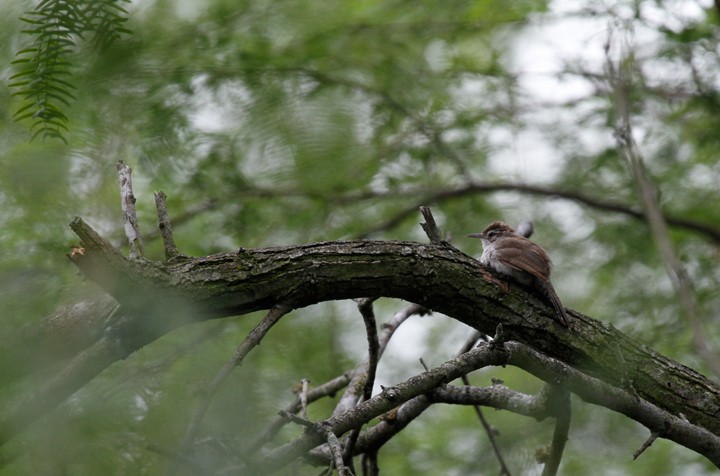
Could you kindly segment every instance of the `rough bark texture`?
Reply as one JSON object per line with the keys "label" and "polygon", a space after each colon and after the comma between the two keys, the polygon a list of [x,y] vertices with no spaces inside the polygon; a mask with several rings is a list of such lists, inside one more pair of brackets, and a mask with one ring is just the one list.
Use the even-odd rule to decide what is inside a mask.
{"label": "rough bark texture", "polygon": [[[91,306],[99,315],[88,319],[74,319],[72,312],[54,315],[24,333],[41,337],[37,345],[52,344],[54,332],[42,332],[47,329],[61,329],[67,336],[77,326],[80,338],[73,341],[76,352],[65,366],[33,393],[0,412],[0,445],[72,394],[108,366],[168,332],[188,323],[280,306],[284,309],[298,308],[323,301],[364,297],[392,297],[406,300],[450,316],[490,336],[501,322],[506,345],[498,345],[483,365],[515,365],[553,385],[558,384],[587,401],[618,411],[648,427],[653,433],[696,450],[720,468],[720,388],[700,374],[654,352],[611,327],[576,312],[571,312],[570,330],[559,324],[547,300],[521,287],[500,280],[475,260],[443,241],[429,244],[392,241],[345,241],[230,252],[199,258],[177,257],[163,264],[141,259],[127,259],[79,218],[70,225],[83,242],[67,255],[87,277],[104,288],[119,304],[104,299]],[[278,449],[278,461],[308,449],[310,441],[296,441]],[[356,409],[337,419],[339,436],[349,424],[353,428]],[[387,396],[376,396],[360,405],[373,405]],[[422,396],[429,391],[423,387],[410,396]],[[399,402],[391,400],[381,404],[392,408]],[[442,382],[456,378],[444,373]],[[435,386],[425,376],[423,385]],[[81,305],[79,315],[87,315],[87,311]]]}
{"label": "rough bark texture", "polygon": [[404,299],[443,313],[488,334],[493,334],[498,323],[502,323],[508,339],[516,340],[615,386],[628,390],[675,415],[683,415],[692,423],[720,436],[720,388],[702,375],[647,348],[612,327],[572,311],[571,329],[567,329],[555,322],[552,308],[541,298],[513,284],[506,292],[480,263],[450,245],[391,241],[354,241],[317,243],[298,246],[236,251],[161,265],[140,260],[127,260],[95,234],[79,219],[72,226],[83,240],[84,253],[75,253],[71,258],[84,273],[103,287],[129,311],[121,314],[115,327],[110,326],[129,353],[170,330],[190,321],[242,314],[283,303],[296,308],[328,300],[382,296]]}

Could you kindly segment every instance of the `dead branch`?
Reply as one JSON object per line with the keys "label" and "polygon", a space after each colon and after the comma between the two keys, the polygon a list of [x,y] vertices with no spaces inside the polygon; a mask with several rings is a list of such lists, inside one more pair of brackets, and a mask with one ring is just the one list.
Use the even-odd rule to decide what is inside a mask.
{"label": "dead branch", "polygon": [[142,240],[138,225],[135,204],[136,200],[133,193],[131,177],[131,168],[121,160],[116,164],[119,182],[121,199],[121,205],[124,221],[124,229],[130,245],[130,258],[142,258],[144,253]]}
{"label": "dead branch", "polygon": [[175,243],[171,227],[169,215],[167,209],[166,194],[162,191],[154,193],[158,218],[158,228],[163,241],[165,253],[165,259],[170,260],[180,255],[177,247]]}

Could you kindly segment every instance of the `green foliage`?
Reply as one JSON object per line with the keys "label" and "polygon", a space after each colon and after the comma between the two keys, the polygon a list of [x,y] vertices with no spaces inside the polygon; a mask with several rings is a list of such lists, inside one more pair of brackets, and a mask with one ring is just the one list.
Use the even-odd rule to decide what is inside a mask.
{"label": "green foliage", "polygon": [[46,138],[57,138],[67,143],[64,135],[68,130],[68,118],[65,112],[75,98],[71,92],[75,87],[72,80],[70,57],[77,47],[75,37],[82,38],[89,32],[94,33],[89,43],[101,50],[105,49],[124,33],[130,32],[124,26],[128,12],[120,6],[121,1],[128,4],[129,0],[92,0],[83,2],[74,0],[42,0],[20,20],[30,25],[22,32],[32,38],[32,45],[17,51],[15,60],[11,62],[21,71],[11,76],[9,86],[17,89],[14,95],[22,98],[23,102],[13,115],[15,121],[31,120],[32,139],[41,135]]}
{"label": "green foliage", "polygon": [[[15,59],[14,104],[8,91],[0,89],[0,100],[16,109],[15,118],[30,123],[33,136],[64,137],[68,144],[30,142],[6,109],[0,119],[0,334],[6,335],[98,289],[79,277],[63,255],[77,240],[65,226],[78,214],[121,248],[125,249],[114,165],[121,158],[131,165],[141,225],[150,259],[163,259],[151,191],[165,190],[176,240],[182,252],[194,256],[236,249],[360,237],[427,240],[418,225],[417,205],[430,205],[442,230],[465,252],[478,256],[481,243],[463,237],[495,219],[536,221],[535,240],[548,250],[555,263],[553,282],[567,306],[614,325],[641,342],[701,371],[706,368],[691,346],[692,336],[646,224],[624,213],[553,195],[552,191],[569,191],[632,210],[641,210],[632,179],[613,139],[614,108],[603,72],[603,48],[609,25],[630,21],[637,28],[632,112],[640,148],[666,214],[717,227],[719,108],[718,22],[696,5],[691,18],[682,9],[650,0],[622,2],[608,10],[586,1],[570,14],[542,1],[452,1],[446,2],[273,0],[185,2],[160,0],[141,2],[127,14],[118,1],[41,2],[19,22],[19,11],[0,19],[0,53],[6,65]],[[0,474],[159,474],[168,460],[146,448],[149,443],[174,448],[206,384],[258,319],[258,314],[191,326],[168,335],[114,366],[0,451]],[[201,429],[197,456],[212,469],[237,456],[236,450],[294,397],[289,389],[303,377],[315,385],[353,368],[365,356],[364,331],[353,303],[327,303],[287,315],[216,396]],[[648,435],[632,421],[575,400],[571,433],[561,469],[564,473],[672,474],[709,471],[702,457],[660,440],[633,464],[629,457]],[[472,412],[462,407],[439,407],[429,411],[380,451],[381,471],[388,474],[497,474],[497,462]],[[380,384],[390,384],[421,371],[419,356],[433,366],[454,355],[467,330],[440,316],[414,318],[402,326],[381,365]],[[720,277],[716,242],[693,230],[672,226],[672,240],[691,277],[710,344],[719,342]],[[500,432],[499,444],[514,473],[536,472],[535,450],[548,444],[553,424],[488,410],[485,415]],[[496,376],[518,391],[537,392],[539,382],[511,369],[489,369],[472,376],[473,384],[486,385]],[[311,419],[325,418],[338,397],[311,405]],[[537,47],[545,43],[563,60],[535,63]],[[402,303],[382,301],[375,310],[383,323]],[[457,192],[476,184],[509,186],[502,192]],[[547,196],[511,189],[525,182],[548,190]],[[134,31],[125,42],[116,41],[126,26]],[[3,407],[14,393],[7,387],[0,398]],[[19,8],[17,1],[5,0],[4,12]],[[289,427],[278,442],[302,431]],[[297,474],[317,474],[319,469],[303,468]],[[565,20],[575,26],[568,33],[560,27]],[[623,6],[638,16],[623,18]],[[581,31],[587,43],[575,42]]]}

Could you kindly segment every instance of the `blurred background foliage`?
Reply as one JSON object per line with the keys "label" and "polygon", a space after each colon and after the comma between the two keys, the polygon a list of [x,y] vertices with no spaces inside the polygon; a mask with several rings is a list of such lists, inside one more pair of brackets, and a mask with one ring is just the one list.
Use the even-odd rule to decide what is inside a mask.
{"label": "blurred background foliage", "polygon": [[[398,1],[222,0],[140,0],[126,4],[130,31],[101,52],[80,40],[67,59],[76,98],[64,112],[69,119],[65,140],[33,140],[27,124],[13,122],[13,113],[23,105],[6,80],[0,92],[0,282],[0,334],[7,335],[55,310],[99,291],[81,279],[63,255],[76,240],[67,225],[77,214],[125,250],[115,170],[118,159],[131,165],[141,224],[150,258],[162,258],[151,191],[165,190],[179,248],[195,256],[234,249],[355,238],[426,240],[419,226],[418,205],[431,205],[441,227],[461,250],[478,255],[480,243],[462,237],[499,218],[513,224],[529,218],[536,223],[535,239],[549,251],[555,262],[554,283],[566,305],[613,325],[651,347],[704,373],[709,369],[691,347],[691,333],[646,224],[630,215],[556,196],[561,190],[640,211],[632,176],[614,145],[612,92],[605,77],[605,46],[621,30],[633,56],[632,118],[636,136],[666,215],[720,227],[719,16],[711,1],[546,2],[542,0],[413,2]],[[203,388],[260,316],[249,315],[190,326],[172,333],[111,367],[61,406],[0,449],[1,474],[160,474],[166,461],[146,446],[175,447]],[[195,455],[212,470],[232,465],[238,450],[292,399],[291,386],[306,377],[317,385],[354,367],[365,355],[364,327],[353,303],[324,303],[288,315],[222,389],[203,425]],[[647,430],[625,418],[574,400],[572,430],[561,470],[577,474],[701,474],[711,469],[703,457],[668,442],[658,442],[634,463],[630,455],[647,438]],[[498,474],[498,464],[470,408],[435,407],[379,452],[382,474]],[[390,384],[421,371],[418,357],[435,366],[454,355],[469,330],[442,315],[411,319],[397,332],[380,366],[379,383]],[[718,240],[684,227],[671,226],[672,239],[693,283],[707,341],[719,353]],[[552,421],[535,422],[504,412],[487,412],[513,474],[538,474],[534,451],[550,442]],[[9,64],[29,40],[19,19],[35,5],[31,1],[1,0],[0,40],[4,80],[18,72]],[[537,392],[541,383],[514,369],[487,369],[472,376],[473,383],[487,386],[494,375],[518,391]],[[1,401],[9,402],[31,389],[32,381],[0,388]],[[403,303],[382,299],[376,307],[379,320],[384,321]],[[323,419],[334,403],[328,400],[311,406],[310,417]],[[319,469],[296,467],[291,474],[316,474]],[[516,186],[533,185],[542,191],[530,194]],[[505,186],[502,192],[477,185]]]}

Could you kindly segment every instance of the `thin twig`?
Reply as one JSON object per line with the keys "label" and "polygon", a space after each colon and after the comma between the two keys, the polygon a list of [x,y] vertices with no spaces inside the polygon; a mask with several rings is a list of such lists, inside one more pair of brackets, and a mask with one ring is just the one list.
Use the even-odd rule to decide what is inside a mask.
{"label": "thin twig", "polygon": [[[485,417],[481,405],[474,405],[473,407],[478,417],[492,447],[493,451],[497,458],[500,465],[500,474],[502,475],[511,476],[511,473],[503,457],[495,437],[497,432],[489,423]],[[462,347],[458,355],[464,354],[472,349],[481,337],[481,333],[475,330],[468,338]],[[467,375],[463,375],[461,378],[465,386],[470,386],[470,382]]]}
{"label": "thin twig", "polygon": [[[425,398],[426,394],[443,383],[447,383],[475,369],[488,366],[507,365],[518,367],[547,382],[562,382],[565,388],[587,402],[600,405],[628,416],[654,431],[660,431],[662,436],[701,453],[720,468],[720,438],[709,431],[642,399],[638,400],[627,391],[590,376],[556,359],[545,355],[521,343],[509,341],[501,348],[489,346],[479,346],[457,358],[391,387],[342,415],[330,418],[327,423],[331,424],[336,434],[341,434],[394,408],[402,401],[408,402],[416,397]],[[305,434],[293,441],[267,452],[264,459],[266,471],[277,470],[322,443],[316,436]],[[379,443],[375,443],[374,448],[388,440],[384,436]],[[377,428],[379,424],[372,427],[368,432]]]}
{"label": "thin twig", "polygon": [[506,342],[506,338],[502,324],[503,323],[498,323],[496,327],[496,332],[492,339],[488,345],[493,348],[502,348]]}
{"label": "thin twig", "polygon": [[421,305],[413,303],[410,303],[399,311],[395,313],[389,321],[383,324],[378,338],[379,344],[379,357],[382,355],[390,339],[397,328],[406,320],[411,316],[416,315],[423,316],[431,314],[431,310]]}
{"label": "thin twig", "polygon": [[333,462],[340,476],[352,476],[353,474],[345,465],[343,458],[343,450],[337,436],[332,430],[331,425],[323,425],[323,427],[329,448],[333,457]]}
{"label": "thin twig", "polygon": [[[317,387],[309,389],[306,397],[307,403],[311,403],[321,398],[333,395],[340,390],[348,385],[351,379],[350,375],[346,374],[337,377]],[[256,453],[259,449],[273,438],[287,422],[287,418],[277,418],[249,445],[239,452],[244,455],[250,455]],[[296,399],[281,412],[293,414],[302,409],[302,399],[299,395]]]}
{"label": "thin twig", "polygon": [[[376,462],[377,452],[383,444],[390,440],[393,436],[400,432],[410,423],[424,412],[433,403],[428,395],[420,395],[385,413],[378,424],[360,433],[355,448],[355,453],[370,457],[371,461],[368,463],[366,458],[363,459],[363,474],[370,475],[377,475],[379,470]],[[512,401],[507,408],[521,408],[521,412],[528,405],[529,397],[508,391],[509,396],[496,397],[503,401]],[[331,457],[326,446],[324,452],[322,447],[312,453],[322,461],[326,461]],[[480,333],[476,333],[467,340],[463,350],[468,350],[472,348],[479,337],[481,337]],[[433,396],[436,391],[442,391],[456,388],[442,384],[428,393]],[[540,416],[539,410],[531,409],[532,415],[537,418]],[[394,394],[394,390],[390,388],[382,388],[390,395]],[[429,371],[427,366],[421,357],[420,361],[424,368]],[[501,392],[497,392],[493,389],[490,393],[494,396]],[[462,397],[468,396],[464,391]]]}
{"label": "thin twig", "polygon": [[431,243],[436,244],[442,242],[442,235],[434,219],[432,212],[430,208],[425,206],[420,206],[419,209],[421,213],[425,220],[425,222],[419,223],[429,238]]}
{"label": "thin twig", "polygon": [[379,476],[379,468],[377,458],[377,451],[371,451],[363,454],[361,461],[363,476]]}
{"label": "thin twig", "polygon": [[[500,474],[502,475],[511,476],[511,473],[503,457],[495,437],[497,434],[497,430],[491,426],[485,417],[481,406],[475,404],[473,407],[478,417],[492,447],[493,451],[497,458],[500,465]],[[469,378],[465,375],[462,375],[462,380],[465,385],[470,386]]]}
{"label": "thin twig", "polygon": [[303,426],[307,428],[316,429],[316,423],[313,422],[304,417],[301,417],[289,412],[282,410],[281,409],[278,413],[280,416],[290,422]]}
{"label": "thin twig", "polygon": [[488,407],[498,410],[506,410],[515,414],[533,418],[537,421],[541,421],[553,415],[553,409],[548,407],[547,398],[542,394],[534,395],[518,392],[493,379],[492,385],[487,387],[450,385],[433,389],[428,395],[433,403],[443,403],[457,405],[468,405]]}
{"label": "thin twig", "polygon": [[144,253],[142,240],[138,225],[135,204],[136,200],[133,194],[131,176],[132,170],[121,159],[116,165],[118,173],[119,184],[121,197],[121,205],[124,221],[124,229],[130,245],[130,258],[138,258],[142,257]]}
{"label": "thin twig", "polygon": [[368,369],[367,378],[363,390],[363,399],[367,400],[371,398],[378,364],[380,356],[380,346],[375,315],[373,308],[373,303],[374,299],[370,299],[366,298],[361,300],[358,304],[358,308],[361,313],[365,325],[368,344]]}
{"label": "thin twig", "polygon": [[[439,366],[391,387],[384,387],[382,392],[370,399],[339,415],[334,415],[323,423],[331,426],[333,433],[341,435],[357,426],[359,422],[366,422],[395,408],[401,404],[419,396],[423,400],[430,404],[425,394],[442,384],[447,383],[478,368],[490,365],[499,365],[504,364],[510,354],[491,349],[487,346],[477,348]],[[285,465],[321,443],[317,437],[311,433],[306,433],[295,440],[268,452],[264,462],[267,471],[272,471]]]}
{"label": "thin twig", "polygon": [[643,158],[633,136],[630,106],[630,89],[632,85],[632,54],[625,50],[626,45],[622,44],[618,47],[621,55],[617,67],[610,53],[613,38],[609,37],[606,46],[606,64],[608,79],[612,88],[616,113],[615,135],[618,149],[625,158],[633,177],[643,208],[643,212],[668,275],[679,298],[684,313],[692,332],[692,347],[704,360],[716,376],[720,376],[720,360],[717,353],[707,341],[705,327],[696,302],[695,294],[689,274],[676,252],[670,236],[667,224],[659,206],[656,188],[646,169]]}
{"label": "thin twig", "polygon": [[165,253],[165,257],[168,261],[176,257],[180,254],[174,240],[167,208],[166,195],[163,191],[154,193],[155,200],[158,217],[158,226],[163,241]]}
{"label": "thin twig", "polygon": [[551,386],[551,395],[548,404],[552,406],[555,417],[555,426],[549,453],[545,462],[543,469],[542,476],[555,476],[559,468],[570,427],[571,415],[570,392],[557,386]]}
{"label": "thin twig", "polygon": [[[197,407],[188,425],[180,447],[181,453],[187,453],[190,449],[195,436],[215,394],[222,384],[229,376],[233,369],[241,364],[246,355],[259,344],[262,339],[280,318],[292,310],[290,306],[283,304],[277,304],[270,309],[266,315],[251,331],[239,346],[229,361],[221,368],[207,387],[203,398]],[[176,465],[170,465],[166,474],[173,475],[176,471]]]}
{"label": "thin twig", "polygon": [[477,343],[481,339],[483,335],[482,333],[476,330],[473,330],[464,343],[457,355],[460,355],[471,350]]}
{"label": "thin twig", "polygon": [[[379,335],[379,356],[382,355],[390,339],[399,326],[412,315],[425,315],[431,313],[429,309],[417,304],[411,303],[393,315],[389,321],[383,325]],[[355,369],[310,390],[307,396],[309,404],[321,398],[332,395],[348,385],[357,374],[366,371],[365,361]],[[286,420],[282,418],[277,418],[263,431],[257,439],[241,451],[242,454],[248,455],[256,453],[259,449],[273,438],[285,424]],[[295,414],[302,407],[299,396],[284,410]]]}
{"label": "thin twig", "polygon": [[[634,219],[643,220],[644,216],[642,210],[617,202],[599,199],[573,190],[522,183],[493,183],[471,182],[458,188],[436,189],[431,193],[417,189],[390,190],[386,191],[367,191],[337,195],[333,194],[326,197],[327,201],[342,205],[355,204],[360,201],[381,199],[402,202],[417,197],[421,198],[403,209],[390,219],[360,234],[355,238],[366,238],[374,233],[390,229],[417,213],[418,207],[427,204],[437,204],[470,196],[502,192],[510,192],[553,199],[563,199],[596,209],[628,216]],[[716,243],[720,243],[720,228],[712,224],[677,216],[663,214],[667,224],[701,234]],[[241,196],[257,198],[292,198],[296,199],[309,198],[302,190],[252,187],[244,189],[240,192]],[[222,200],[211,199],[190,208],[173,218],[173,222],[176,227],[207,211],[215,210],[221,205]],[[154,230],[145,234],[146,239],[155,238],[159,232]]]}
{"label": "thin twig", "polygon": [[394,316],[391,321],[384,325],[380,335],[378,335],[374,315],[371,304],[375,299],[359,300],[358,307],[365,323],[369,349],[368,358],[353,371],[352,381],[348,384],[348,388],[334,409],[333,415],[339,414],[353,407],[359,402],[362,395],[367,395],[366,400],[370,396],[374,382],[376,369],[377,363],[395,329],[408,317],[413,314],[423,314],[429,312],[426,308],[413,304],[408,306]]}
{"label": "thin twig", "polygon": [[656,432],[651,432],[651,433],[647,440],[642,444],[640,448],[633,453],[633,460],[636,460],[643,452],[649,448],[660,435]]}
{"label": "thin twig", "polygon": [[[385,221],[357,236],[357,238],[365,238],[375,233],[393,228],[413,216],[421,205],[439,204],[444,202],[475,195],[507,191],[550,198],[557,198],[569,200],[592,208],[622,214],[642,221],[644,217],[642,210],[638,210],[621,203],[606,201],[570,190],[519,183],[472,183],[458,188],[442,189],[426,194],[415,190],[405,193],[395,193],[389,192],[384,195],[388,198],[397,198],[401,196],[421,196],[416,202],[410,204]],[[715,242],[720,244],[720,228],[706,223],[675,216],[665,215],[667,223],[703,234]],[[347,201],[354,203],[358,200],[357,196],[351,195],[347,197],[338,197],[337,201]],[[382,199],[384,194],[374,194]]]}
{"label": "thin twig", "polygon": [[301,381],[302,387],[299,395],[301,408],[300,414],[302,418],[307,418],[307,409],[308,401],[307,396],[309,387],[309,383],[308,379],[304,378]]}
{"label": "thin twig", "polygon": [[[365,325],[368,344],[368,359],[366,376],[362,391],[362,400],[369,400],[372,395],[372,390],[374,385],[379,356],[380,347],[376,321],[373,306],[374,299],[370,298],[365,298],[358,301],[358,308],[363,318]],[[353,468],[352,459],[354,447],[362,427],[358,426],[349,433],[343,452],[343,459],[350,468]]]}

